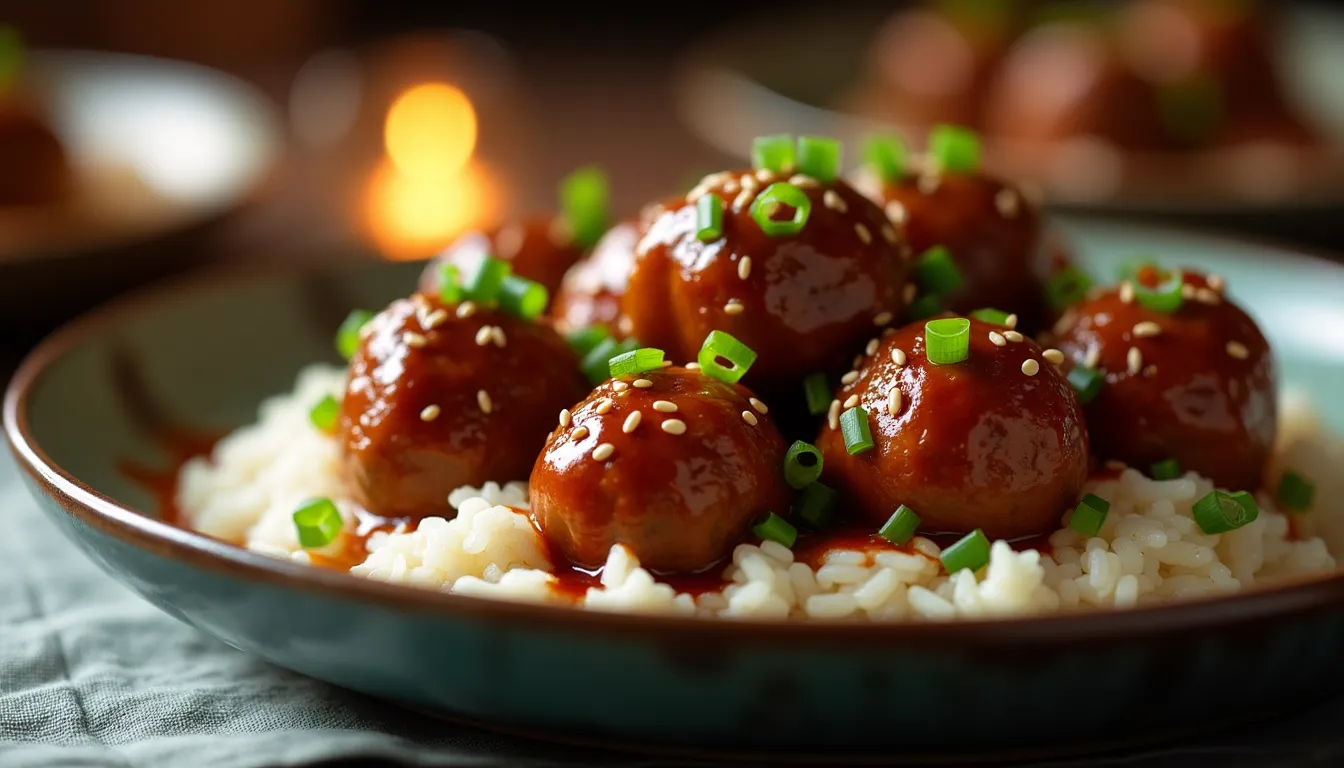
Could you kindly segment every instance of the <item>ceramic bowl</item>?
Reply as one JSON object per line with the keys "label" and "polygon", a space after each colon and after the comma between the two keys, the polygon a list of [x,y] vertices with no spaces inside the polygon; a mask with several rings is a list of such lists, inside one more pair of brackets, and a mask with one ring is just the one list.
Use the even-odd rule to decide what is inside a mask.
{"label": "ceramic bowl", "polygon": [[[365,265],[323,273],[257,275],[170,285],[99,310],[58,332],[34,351],[13,380],[4,404],[4,428],[29,486],[50,519],[109,573],[170,614],[246,652],[305,674],[424,711],[547,737],[672,749],[841,760],[861,756],[910,762],[1053,754],[1171,738],[1296,707],[1344,685],[1344,573],[1200,602],[1116,612],[998,621],[877,625],[703,620],[589,613],[566,608],[510,604],[391,585],[269,558],[157,521],[154,499],[118,471],[122,461],[167,463],[155,439],[166,428],[224,429],[250,422],[262,397],[289,389],[301,365],[333,358],[332,330],[351,306],[378,306],[411,290],[418,265]],[[1162,231],[1075,221],[1065,227],[1094,273],[1110,275],[1119,261],[1139,250],[1225,274],[1232,293],[1257,316],[1278,348],[1287,382],[1314,397],[1333,428],[1344,429],[1344,402],[1334,395],[1343,364],[1344,268],[1280,249]]]}

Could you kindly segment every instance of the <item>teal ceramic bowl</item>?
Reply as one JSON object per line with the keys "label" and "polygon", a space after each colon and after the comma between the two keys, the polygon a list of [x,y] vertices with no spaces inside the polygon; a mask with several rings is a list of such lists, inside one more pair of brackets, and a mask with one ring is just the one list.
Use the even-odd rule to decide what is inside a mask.
{"label": "teal ceramic bowl", "polygon": [[[117,470],[121,460],[167,463],[154,438],[166,427],[228,428],[250,422],[262,397],[289,389],[301,365],[331,358],[332,330],[351,306],[377,306],[410,290],[418,265],[365,265],[326,273],[241,277],[165,286],[98,311],[58,332],[35,351],[12,381],[4,406],[4,427],[30,487],[51,520],[109,573],[167,612],[248,653],[311,676],[428,712],[553,738],[721,753],[919,762],[1060,753],[1187,736],[1214,726],[1279,712],[1344,686],[1344,574],[1206,601],[1120,612],[1018,620],[903,625],[737,622],[611,615],[489,601],[390,585],[270,559],[155,520],[155,500]],[[1344,268],[1278,249],[1175,233],[1073,221],[1065,226],[1095,273],[1110,275],[1119,260],[1141,250],[1220,272],[1277,344],[1287,382],[1312,394],[1334,428],[1344,430],[1344,401],[1333,395],[1344,366]]]}

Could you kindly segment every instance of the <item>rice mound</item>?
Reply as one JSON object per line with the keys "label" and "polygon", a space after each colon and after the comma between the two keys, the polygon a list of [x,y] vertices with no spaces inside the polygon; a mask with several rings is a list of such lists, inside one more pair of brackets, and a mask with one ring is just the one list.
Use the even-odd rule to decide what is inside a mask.
{"label": "rice mound", "polygon": [[[1303,401],[1289,396],[1284,403],[1284,427],[1270,477],[1289,465],[1318,481],[1317,508],[1296,518],[1299,538],[1289,539],[1289,520],[1262,495],[1257,521],[1220,536],[1201,533],[1191,514],[1193,502],[1214,489],[1210,481],[1191,472],[1178,479],[1155,481],[1130,468],[1085,488],[1112,504],[1100,534],[1087,539],[1064,525],[1050,537],[1050,556],[993,542],[990,563],[979,572],[943,573],[936,543],[917,536],[910,551],[861,552],[838,549],[825,553],[818,568],[794,560],[793,551],[775,542],[738,545],[725,569],[723,590],[692,596],[657,581],[624,546],[613,546],[600,579],[578,602],[589,610],[762,618],[919,620],[1020,615],[1098,608],[1124,608],[1167,600],[1230,593],[1290,575],[1331,572],[1337,566],[1325,542],[1344,542],[1344,515],[1320,502],[1340,498],[1332,486],[1344,484],[1335,474],[1344,446],[1322,433],[1318,420]],[[273,556],[309,561],[294,532],[291,514],[304,500],[325,495],[337,503],[350,533],[356,524],[353,505],[342,482],[337,441],[311,428],[306,411],[325,394],[339,394],[345,380],[343,369],[315,365],[302,371],[293,393],[266,400],[257,423],[238,430],[219,442],[211,456],[188,461],[179,478],[178,505],[194,529]],[[542,603],[567,603],[572,599],[556,589],[545,542],[524,512],[529,501],[525,482],[457,489],[448,500],[455,518],[427,517],[414,529],[374,533],[366,543],[368,556],[350,572],[368,578],[467,595]],[[339,552],[341,538],[317,553]]]}

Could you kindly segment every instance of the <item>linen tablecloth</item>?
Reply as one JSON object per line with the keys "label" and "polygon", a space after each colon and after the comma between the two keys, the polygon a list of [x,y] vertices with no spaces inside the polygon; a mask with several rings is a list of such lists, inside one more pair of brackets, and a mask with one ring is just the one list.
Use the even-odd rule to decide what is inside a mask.
{"label": "linen tablecloth", "polygon": [[[10,454],[0,451],[0,768],[111,766],[118,768],[253,768],[264,766],[304,766],[362,758],[409,766],[685,765],[685,760],[645,758],[523,741],[431,719],[279,669],[231,648],[162,613],[96,568],[43,517],[22,485]],[[1343,701],[1259,729],[1194,745],[1089,761],[1094,765],[1152,768],[1165,765],[1272,766],[1344,766]]]}

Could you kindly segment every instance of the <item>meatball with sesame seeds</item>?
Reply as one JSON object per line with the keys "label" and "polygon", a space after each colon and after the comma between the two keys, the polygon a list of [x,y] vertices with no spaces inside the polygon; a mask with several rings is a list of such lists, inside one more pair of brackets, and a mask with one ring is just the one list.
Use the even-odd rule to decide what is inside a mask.
{"label": "meatball with sesame seeds", "polygon": [[419,280],[419,291],[436,295],[440,289],[444,266],[452,264],[464,275],[474,274],[486,258],[491,256],[510,262],[514,273],[542,284],[552,295],[556,292],[567,269],[582,257],[584,249],[574,241],[562,216],[529,218],[487,232],[475,231],[464,234],[428,263]]}
{"label": "meatball with sesame seeds", "polygon": [[785,516],[792,496],[782,474],[786,446],[766,407],[741,385],[729,384],[696,370],[668,367],[607,380],[575,406],[563,412],[533,469],[530,484],[530,512],[549,544],[579,567],[601,567],[614,544],[626,545],[644,566],[656,572],[692,573],[714,565],[746,538],[753,519],[769,511]]}
{"label": "meatball with sesame seeds", "polygon": [[[880,339],[875,351],[842,381],[816,443],[824,457],[824,480],[846,494],[863,520],[881,526],[903,503],[918,514],[928,533],[964,533],[979,528],[992,538],[1012,538],[1052,531],[1065,511],[1077,501],[1089,471],[1088,437],[1081,407],[1066,378],[1033,341],[1004,326],[969,318],[963,339],[967,345],[964,359],[940,364],[931,362],[925,322],[914,323]],[[845,432],[858,421],[866,422],[873,446],[851,454]]]}

